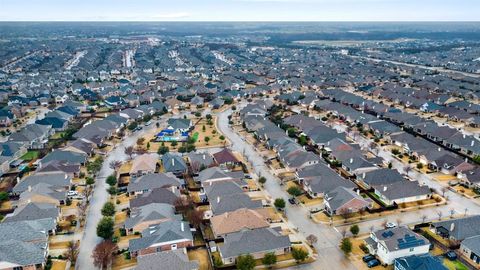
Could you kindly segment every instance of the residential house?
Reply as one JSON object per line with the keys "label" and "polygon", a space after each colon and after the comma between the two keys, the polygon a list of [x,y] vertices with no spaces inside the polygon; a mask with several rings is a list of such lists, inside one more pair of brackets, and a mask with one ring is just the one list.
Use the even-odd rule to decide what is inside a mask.
{"label": "residential house", "polygon": [[370,199],[366,199],[352,189],[340,186],[326,193],[324,197],[325,198],[324,203],[326,212],[331,216],[337,215],[352,214],[361,211],[366,210],[372,207],[373,203]]}
{"label": "residential house", "polygon": [[479,266],[480,268],[480,235],[469,237],[468,237],[461,242],[460,249],[459,249],[463,256],[469,260],[474,265],[478,268]]}
{"label": "residential house", "polygon": [[437,257],[433,256],[429,254],[423,255],[414,255],[406,257],[395,259],[394,264],[394,270],[448,270],[447,266],[444,266],[441,260]]}
{"label": "residential house", "polygon": [[199,262],[195,260],[194,261],[190,261],[186,253],[186,249],[178,249],[176,250],[172,250],[155,253],[139,256],[137,258],[137,264],[134,270],[149,270],[158,269],[160,265],[163,270],[200,270]]}
{"label": "residential house", "polygon": [[141,232],[148,228],[149,226],[163,222],[175,219],[180,219],[181,221],[181,216],[175,214],[175,210],[174,206],[170,204],[160,203],[153,203],[135,208],[131,210],[129,218],[124,222],[124,227],[128,235],[133,234],[136,232]]}
{"label": "residential house", "polygon": [[182,182],[174,175],[171,173],[155,173],[153,174],[149,174],[138,177],[130,181],[127,187],[127,192],[133,195],[137,195],[142,194],[157,188],[168,188],[172,190],[172,192],[176,192],[182,186]]}
{"label": "residential house", "polygon": [[320,197],[324,197],[324,194],[338,187],[352,188],[356,186],[352,182],[347,180],[339,175],[333,170],[324,164],[323,163],[319,163],[314,165],[305,167],[295,173],[297,179],[300,184],[305,192],[307,192],[310,197],[315,198]]}
{"label": "residential house", "polygon": [[431,227],[434,232],[444,238],[445,238],[457,241],[462,241],[467,238],[475,236],[480,235],[480,226],[477,225],[480,224],[480,215],[471,216],[432,223]]}
{"label": "residential house", "polygon": [[175,203],[181,196],[179,190],[177,189],[172,190],[171,188],[155,188],[153,189],[138,195],[137,197],[129,200],[129,204],[130,208],[136,208],[144,206],[149,204],[156,203],[169,204],[174,205]]}
{"label": "residential house", "polygon": [[220,151],[213,154],[214,159],[217,164],[223,166],[233,166],[237,165],[241,163],[238,159],[229,148],[225,148]]}
{"label": "residential house", "polygon": [[237,232],[245,230],[250,230],[262,228],[269,228],[269,223],[267,219],[260,213],[255,210],[243,208],[241,208],[231,212],[227,212],[220,215],[213,216],[210,220],[212,231],[215,238],[225,238],[226,235]]}
{"label": "residential house", "polygon": [[8,141],[24,143],[28,149],[41,149],[45,146],[48,141],[48,137],[53,134],[53,129],[49,126],[42,125],[36,124],[30,124],[25,126],[21,131],[14,133],[9,137]]}
{"label": "residential house", "polygon": [[258,228],[260,229],[244,230],[226,235],[224,239],[224,243],[218,247],[219,254],[222,260],[223,264],[227,265],[235,263],[236,258],[241,255],[246,254],[252,255],[256,259],[264,258],[265,254],[273,252],[277,256],[283,255],[290,252],[291,246],[289,237],[283,235],[277,230],[273,228]]}
{"label": "residential house", "polygon": [[416,181],[401,180],[403,181],[400,181],[382,184],[374,185],[373,186],[375,194],[387,205],[399,205],[405,203],[421,201],[429,199],[433,193],[427,185],[420,186]]}
{"label": "residential house", "polygon": [[390,265],[394,263],[395,259],[415,255],[421,255],[429,253],[430,243],[425,237],[414,232],[405,226],[401,226],[395,228],[378,230],[370,233],[370,237],[365,240],[370,253],[376,255],[382,264]]}
{"label": "residential house", "polygon": [[158,224],[152,224],[142,232],[142,236],[141,238],[129,240],[129,250],[132,257],[142,256],[155,253],[185,248],[193,246],[193,236],[189,224],[179,219],[174,219]]}
{"label": "residential house", "polygon": [[148,174],[152,174],[156,172],[158,164],[158,155],[156,154],[144,154],[135,157],[132,163],[132,165],[129,173],[131,178],[134,178],[142,176]]}

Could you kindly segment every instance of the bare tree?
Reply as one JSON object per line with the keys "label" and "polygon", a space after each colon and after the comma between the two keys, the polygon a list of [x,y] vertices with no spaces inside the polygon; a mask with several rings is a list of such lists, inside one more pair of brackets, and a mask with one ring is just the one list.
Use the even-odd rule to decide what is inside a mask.
{"label": "bare tree", "polygon": [[192,207],[193,205],[193,201],[188,197],[182,196],[178,198],[174,201],[175,210],[176,209],[181,212],[186,210],[187,209]]}
{"label": "bare tree", "polygon": [[204,215],[204,211],[196,209],[194,209],[187,212],[186,218],[194,227],[198,229],[202,223],[203,221]]}
{"label": "bare tree", "polygon": [[67,258],[73,264],[75,264],[79,251],[79,241],[69,241],[67,245],[67,250],[63,257]]}
{"label": "bare tree", "polygon": [[127,146],[129,147],[125,147],[124,153],[130,158],[128,159],[132,159],[132,156],[134,152],[134,147],[132,146]]}
{"label": "bare tree", "polygon": [[87,207],[88,209],[88,204],[85,202],[81,202],[83,203],[78,204],[77,209],[78,207],[78,217],[80,225],[81,227],[85,218]]}
{"label": "bare tree", "polygon": [[450,214],[450,218],[454,218],[453,217],[455,213],[455,211],[452,207],[452,210],[451,208],[449,212]]}
{"label": "bare tree", "polygon": [[101,269],[107,269],[112,262],[114,257],[114,253],[118,250],[118,246],[110,240],[105,240],[98,244],[93,251],[92,256],[94,263],[95,266]]}
{"label": "bare tree", "polygon": [[374,226],[373,225],[369,227],[369,231],[372,232],[374,231]]}
{"label": "bare tree", "polygon": [[407,176],[409,176],[409,174],[412,169],[412,167],[408,165],[404,167],[404,170]]}
{"label": "bare tree", "polygon": [[422,215],[422,223],[426,223],[425,222],[427,218],[427,216],[426,215]]}
{"label": "bare tree", "polygon": [[86,185],[84,189],[82,193],[83,193],[84,196],[87,203],[88,203],[93,192],[93,188],[89,185]]}
{"label": "bare tree", "polygon": [[122,162],[121,161],[113,160],[115,161],[111,161],[109,164],[109,166],[112,170],[116,170],[121,166]]}
{"label": "bare tree", "polygon": [[441,220],[441,219],[443,215],[444,214],[440,211],[437,211],[437,215],[439,220]]}
{"label": "bare tree", "polygon": [[317,244],[318,239],[315,235],[311,234],[307,236],[306,239],[310,246],[313,246],[316,242]]}
{"label": "bare tree", "polygon": [[346,237],[347,232],[346,228],[342,228],[340,232],[342,236],[342,239]]}

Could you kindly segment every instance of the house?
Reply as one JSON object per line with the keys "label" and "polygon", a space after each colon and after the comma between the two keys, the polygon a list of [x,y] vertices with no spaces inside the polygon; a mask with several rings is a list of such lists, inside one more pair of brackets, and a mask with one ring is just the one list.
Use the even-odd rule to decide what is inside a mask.
{"label": "house", "polygon": [[480,235],[469,237],[468,237],[461,242],[460,249],[459,249],[463,256],[469,260],[474,265],[478,267],[476,268],[480,267]]}
{"label": "house", "polygon": [[28,220],[34,220],[47,219],[49,218],[55,221],[57,221],[60,214],[60,208],[59,208],[52,204],[44,203],[39,203],[32,202],[25,204],[23,204],[15,208],[14,212],[7,215],[6,216],[3,222],[12,222]]}
{"label": "house", "polygon": [[376,170],[370,171],[357,176],[357,182],[364,187],[368,189],[373,188],[373,186],[384,185],[390,184],[396,182],[405,181],[404,177],[397,171],[392,169],[385,168],[381,168]]}
{"label": "house", "polygon": [[25,126],[21,131],[14,133],[9,137],[8,141],[24,143],[28,149],[42,149],[48,141],[48,137],[53,134],[53,130],[52,130],[51,126],[42,125],[36,124],[30,124]]}
{"label": "house", "polygon": [[128,235],[132,234],[136,232],[140,232],[146,229],[151,225],[156,224],[174,219],[181,219],[181,216],[175,214],[175,209],[173,205],[161,203],[153,203],[138,207],[131,210],[130,217],[124,222],[124,227]]}
{"label": "house", "polygon": [[390,265],[394,263],[395,259],[415,255],[421,255],[429,253],[430,243],[425,237],[414,232],[405,226],[401,226],[395,228],[378,230],[378,231],[371,232],[370,237],[365,240],[370,253],[376,255],[383,264]]}
{"label": "house", "polygon": [[154,174],[149,174],[138,177],[130,181],[127,187],[127,192],[133,195],[137,195],[142,194],[157,188],[168,188],[172,190],[172,192],[176,192],[182,185],[182,183],[176,176],[171,173],[152,173]]}
{"label": "house", "polygon": [[394,264],[394,270],[448,270],[448,268],[444,266],[441,260],[437,257],[433,256],[429,254],[423,255],[414,255],[406,257],[395,259]]}
{"label": "house", "polygon": [[71,182],[71,178],[66,174],[62,172],[55,172],[51,173],[43,173],[39,174],[35,173],[24,178],[19,182],[15,186],[12,190],[13,195],[19,195],[35,185],[41,183],[48,184],[52,188],[62,190],[69,190]]}
{"label": "house", "polygon": [[79,177],[81,169],[81,167],[80,163],[69,163],[68,161],[56,160],[51,160],[51,161],[44,163],[43,162],[41,167],[37,167],[36,173],[39,174],[43,173],[62,172],[68,175],[70,178]]}
{"label": "house", "polygon": [[88,141],[81,138],[70,143],[62,149],[64,150],[73,152],[82,153],[90,157],[94,154],[94,149],[95,145],[92,143]]}
{"label": "house", "polygon": [[149,270],[158,269],[160,265],[163,270],[199,270],[199,264],[197,260],[190,261],[186,253],[186,249],[178,249],[176,250],[172,250],[155,253],[139,256],[137,258],[137,264],[134,270]]}
{"label": "house", "polygon": [[457,178],[460,179],[461,183],[473,188],[477,188],[480,189],[480,166],[476,166],[470,170],[463,171],[457,173]]}
{"label": "house", "polygon": [[170,118],[167,122],[167,128],[169,129],[178,130],[181,132],[188,132],[193,126],[192,122],[190,119],[176,118]]}
{"label": "house", "polygon": [[180,193],[178,189],[164,188],[155,188],[139,195],[135,198],[129,199],[129,204],[130,208],[137,208],[146,205],[154,203],[158,203],[169,204],[174,205],[176,201],[180,198]]}
{"label": "house", "polygon": [[405,203],[414,202],[430,199],[432,192],[428,186],[424,185],[420,186],[417,182],[405,180],[399,181],[390,183],[375,185],[373,187],[375,194],[387,205],[397,205]]}
{"label": "house", "polygon": [[139,177],[147,174],[151,174],[156,172],[158,163],[158,155],[156,154],[145,154],[137,156],[133,159],[132,165],[130,171],[130,177],[133,178]]}
{"label": "house", "polygon": [[447,238],[452,240],[461,241],[470,237],[480,235],[480,226],[477,225],[480,224],[480,215],[476,215],[467,217],[436,222],[432,223],[431,228],[436,234],[444,238]]}
{"label": "house", "polygon": [[0,176],[8,172],[12,163],[17,160],[24,155],[27,151],[27,149],[24,143],[20,142],[7,142],[9,141],[0,143]]}
{"label": "house", "polygon": [[19,204],[32,202],[37,203],[45,203],[52,204],[58,206],[62,205],[65,203],[67,196],[67,190],[63,187],[56,186],[48,183],[41,182],[28,186],[27,190],[22,192],[19,197]]}
{"label": "house", "polygon": [[223,263],[227,265],[235,263],[237,257],[244,254],[250,254],[256,259],[261,259],[268,253],[272,252],[278,256],[290,252],[291,244],[288,236],[281,235],[278,230],[271,228],[259,228],[261,229],[245,230],[229,234],[225,236],[223,245],[218,246],[218,250]]}
{"label": "house", "polygon": [[232,151],[227,148],[225,148],[218,152],[213,154],[213,157],[215,161],[218,165],[227,166],[233,166],[237,165],[241,163],[238,159],[232,152]]}
{"label": "house", "polygon": [[325,198],[324,203],[326,212],[331,216],[338,215],[355,213],[372,207],[373,204],[371,200],[363,198],[360,194],[353,191],[353,189],[340,186],[326,193],[324,197]]}
{"label": "house", "polygon": [[245,230],[250,230],[269,227],[269,223],[265,217],[261,214],[255,210],[243,208],[241,208],[234,211],[225,213],[211,217],[210,222],[213,234],[215,238],[225,238],[226,235],[237,232]]}
{"label": "house", "polygon": [[40,169],[43,165],[48,163],[52,161],[62,161],[63,163],[72,164],[76,164],[85,165],[87,161],[87,155],[83,153],[80,153],[66,150],[56,149],[46,155],[39,163],[39,165]]}
{"label": "house", "polygon": [[206,152],[191,152],[186,155],[188,163],[189,163],[190,169],[193,174],[197,174],[201,171],[207,168],[211,167],[215,165],[215,162],[212,155]]}
{"label": "house", "polygon": [[41,220],[6,222],[0,224],[0,269],[41,269],[44,267],[48,252],[48,233],[51,229],[51,223],[46,219]]}
{"label": "house", "polygon": [[352,188],[352,190],[355,186],[352,182],[342,177],[329,167],[322,163],[319,163],[314,165],[305,167],[295,173],[296,177],[302,188],[309,196],[313,198],[324,197],[324,194],[338,187]]}
{"label": "house", "polygon": [[67,128],[68,124],[68,120],[63,119],[55,117],[45,117],[45,118],[38,120],[35,121],[36,124],[49,126],[55,130],[56,131],[63,131]]}
{"label": "house", "polygon": [[171,153],[165,153],[161,158],[164,171],[168,173],[173,173],[174,175],[181,176],[186,172],[188,168],[185,162],[181,156],[177,154]]}
{"label": "house", "polygon": [[227,212],[231,212],[241,208],[254,209],[261,209],[263,206],[263,202],[260,200],[254,200],[249,196],[242,192],[241,193],[237,193],[225,195],[219,195],[215,197],[209,196],[207,195],[209,199],[210,205],[210,211],[206,211],[205,216],[207,217],[211,215],[211,214],[216,215],[220,215]]}
{"label": "house", "polygon": [[240,171],[234,172],[222,170],[221,168],[217,167],[212,167],[204,170],[200,172],[198,176],[195,179],[195,181],[200,183],[204,187],[209,184],[212,183],[220,181],[229,181],[240,180],[244,178],[244,174],[243,171]]}
{"label": "house", "polygon": [[157,224],[153,224],[144,230],[141,238],[129,240],[129,250],[132,257],[142,256],[154,253],[158,253],[160,252],[181,249],[193,246],[193,236],[188,223],[176,219]]}

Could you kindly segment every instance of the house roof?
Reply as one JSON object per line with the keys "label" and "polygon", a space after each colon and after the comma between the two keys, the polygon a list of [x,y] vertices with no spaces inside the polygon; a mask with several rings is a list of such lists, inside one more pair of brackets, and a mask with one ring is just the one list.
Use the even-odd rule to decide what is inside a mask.
{"label": "house roof", "polygon": [[330,209],[335,210],[336,210],[342,207],[347,203],[355,199],[358,200],[363,201],[363,202],[367,207],[370,203],[370,202],[366,200],[361,196],[355,192],[354,192],[352,188],[348,188],[341,186],[340,186],[325,194],[325,198],[328,202]]}
{"label": "house roof", "polygon": [[433,193],[427,185],[421,186],[416,182],[405,180],[402,181],[399,181],[391,183],[384,184],[378,185],[373,185],[374,189],[388,199],[391,200],[406,198],[420,196],[425,195]]}
{"label": "house roof", "polygon": [[59,216],[60,212],[59,208],[52,204],[44,203],[37,203],[33,202],[29,203],[22,205],[22,204],[17,207],[11,215],[7,215],[4,222],[11,222],[27,220],[34,220],[41,219],[50,218],[54,220]]}
{"label": "house roof", "polygon": [[161,266],[163,270],[195,270],[199,269],[199,263],[195,260],[190,262],[186,253],[182,250],[171,250],[150,254],[144,255],[137,257],[137,266],[133,269],[138,270],[154,270],[159,269],[159,266]]}
{"label": "house roof", "polygon": [[148,191],[130,200],[129,203],[131,208],[135,208],[139,207],[153,203],[164,203],[173,205],[179,197],[178,191],[176,188],[174,193],[171,188],[155,188]]}
{"label": "house roof", "polygon": [[423,255],[414,255],[406,257],[402,257],[395,260],[397,262],[394,264],[399,264],[406,270],[449,270],[445,267],[440,259],[429,254]]}
{"label": "house roof", "polygon": [[[125,222],[125,228],[130,229],[140,223],[161,220],[171,219],[175,218],[175,210],[173,205],[162,203],[152,203],[134,209],[131,211],[130,216]],[[179,216],[176,217],[179,218]]]}
{"label": "house roof", "polygon": [[212,211],[215,215],[224,214],[222,213],[230,212],[242,208],[253,209],[257,209],[262,208],[262,200],[252,200],[247,194],[243,193],[236,193],[234,194],[214,197],[210,196],[209,198],[210,204]]}
{"label": "house roof", "polygon": [[478,255],[479,253],[480,255],[480,235],[476,235],[476,236],[469,237],[463,240],[461,244],[462,246],[466,247],[472,252]]}
{"label": "house roof", "polygon": [[416,247],[430,244],[428,240],[424,237],[414,232],[405,226],[400,226],[398,227],[389,229],[385,229],[373,232],[378,242],[383,242],[383,246],[384,246],[390,251],[397,251],[403,249],[409,249],[413,247]]}
{"label": "house roof", "polygon": [[129,251],[134,252],[146,248],[156,244],[160,244],[166,242],[193,241],[193,237],[188,223],[184,222],[180,220],[175,219],[169,221],[163,222],[159,224],[153,225],[146,229],[142,233],[142,238],[130,240],[129,243]]}
{"label": "house roof", "polygon": [[222,257],[224,258],[236,257],[243,254],[250,254],[260,252],[266,252],[290,247],[290,241],[288,236],[281,235],[277,230],[270,228],[259,228],[261,229],[247,230],[229,234],[224,238],[224,244],[218,247]]}
{"label": "house roof", "polygon": [[473,236],[480,235],[480,226],[477,225],[480,224],[480,215],[472,216],[444,221],[436,222],[432,223],[433,226],[438,229],[438,228],[442,227],[447,230],[450,236],[458,240],[462,240]]}
{"label": "house roof", "polygon": [[382,168],[380,169],[379,169],[364,173],[361,177],[365,183],[366,183],[371,186],[376,185],[388,184],[400,181],[404,181],[405,179],[404,178],[398,171],[386,168]]}
{"label": "house roof", "polygon": [[250,209],[242,208],[231,212],[227,212],[223,214],[214,216],[210,220],[213,232],[217,235],[223,235],[240,231],[247,229],[251,229],[264,228],[269,227],[269,222],[260,214],[256,211]]}
{"label": "house roof", "polygon": [[54,161],[63,161],[64,163],[75,164],[82,164],[86,162],[87,156],[86,154],[75,152],[73,151],[56,149],[49,153],[41,160],[42,164],[49,163],[47,162]]}
{"label": "house roof", "polygon": [[218,164],[231,163],[238,163],[239,161],[232,152],[232,151],[227,148],[225,148],[220,151],[216,153],[213,154],[214,159],[215,159]]}
{"label": "house roof", "polygon": [[196,176],[196,180],[199,181],[203,183],[209,181],[219,181],[228,180],[243,179],[244,175],[242,171],[237,172],[233,172],[225,171],[222,169],[218,167],[213,167],[202,170],[199,174],[197,178]]}
{"label": "house roof", "polygon": [[162,162],[165,172],[183,172],[187,170],[187,166],[181,155],[171,153],[167,153],[162,156]]}
{"label": "house roof", "polygon": [[169,187],[172,186],[178,187],[182,185],[181,181],[177,177],[170,173],[153,173],[155,174],[150,174],[139,177],[131,180],[127,187],[127,192],[134,192],[147,190],[151,190],[155,188]]}
{"label": "house roof", "polygon": [[68,175],[62,172],[56,172],[50,173],[34,174],[26,177],[22,180],[11,190],[15,193],[21,193],[27,190],[29,186],[33,186],[39,183],[44,183],[48,184],[52,186],[61,187],[66,187],[70,185],[71,179]]}
{"label": "house roof", "polygon": [[136,173],[139,171],[150,171],[155,172],[157,164],[158,159],[158,155],[156,154],[144,154],[135,157],[132,163],[130,173]]}

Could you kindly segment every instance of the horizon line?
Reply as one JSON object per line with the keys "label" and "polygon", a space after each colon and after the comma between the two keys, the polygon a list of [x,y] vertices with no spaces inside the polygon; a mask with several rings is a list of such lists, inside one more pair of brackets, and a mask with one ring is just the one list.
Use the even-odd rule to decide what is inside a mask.
{"label": "horizon line", "polygon": [[324,20],[268,20],[264,21],[258,20],[231,20],[233,21],[225,20],[214,20],[210,21],[206,20],[135,20],[4,20],[0,19],[0,23],[61,23],[65,22],[78,23],[480,23],[480,20],[364,20]]}

